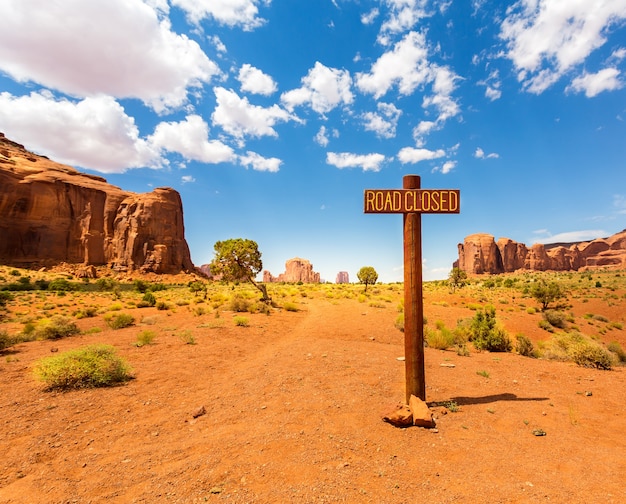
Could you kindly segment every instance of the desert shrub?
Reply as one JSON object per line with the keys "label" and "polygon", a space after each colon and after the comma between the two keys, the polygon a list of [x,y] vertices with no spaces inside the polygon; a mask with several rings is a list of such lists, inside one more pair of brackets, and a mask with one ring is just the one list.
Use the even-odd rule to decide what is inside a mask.
{"label": "desert shrub", "polygon": [[526,309],[526,313],[531,315],[536,313],[537,310],[533,307],[529,307],[527,308]]}
{"label": "desert shrub", "polygon": [[191,345],[195,345],[196,341],[192,331],[188,330],[184,330],[180,335],[181,340],[186,344]]}
{"label": "desert shrub", "polygon": [[48,286],[48,290],[52,291],[63,292],[78,290],[78,286],[70,282],[66,279],[62,278],[51,280]]}
{"label": "desert shrub", "polygon": [[135,289],[140,293],[145,293],[149,288],[149,283],[144,281],[145,280],[138,279],[133,282],[133,284]]}
{"label": "desert shrub", "polygon": [[402,332],[404,332],[404,313],[399,313],[394,322],[394,327]]}
{"label": "desert shrub", "polygon": [[110,328],[115,330],[125,328],[130,326],[134,324],[135,320],[133,316],[129,314],[125,313],[120,313],[118,314],[108,314],[105,318],[105,322]]}
{"label": "desert shrub", "polygon": [[14,345],[15,343],[15,338],[14,338],[7,333],[7,331],[3,330],[1,331],[0,332],[0,352]]}
{"label": "desert shrub", "polygon": [[155,306],[156,306],[156,309],[162,311],[171,309],[170,308],[170,307],[166,302],[162,301],[158,301]]}
{"label": "desert shrub", "polygon": [[109,345],[93,345],[62,353],[57,356],[44,358],[36,362],[34,368],[35,376],[41,381],[45,382],[48,389],[54,389],[65,390],[109,386],[121,383],[130,379],[130,368],[126,362],[116,355],[115,348]]}
{"label": "desert shrub", "polygon": [[471,335],[470,339],[477,350],[486,350],[492,352],[506,352],[511,351],[512,345],[507,333],[503,328],[497,326],[495,312],[495,308],[488,304],[483,310],[479,310],[473,318],[470,327]]}
{"label": "desert shrub", "polygon": [[516,344],[515,348],[517,353],[520,355],[528,357],[535,357],[535,352],[534,347],[532,341],[528,337],[523,334],[516,334]]}
{"label": "desert shrub", "polygon": [[140,347],[151,344],[156,336],[155,332],[151,330],[142,330],[138,335],[137,340],[135,344],[138,347]]}
{"label": "desert shrub", "polygon": [[4,308],[8,302],[13,300],[14,296],[9,292],[5,291],[0,291],[0,308]]}
{"label": "desert shrub", "polygon": [[571,359],[579,366],[606,370],[610,370],[613,362],[613,356],[609,351],[600,345],[593,342],[584,342],[573,346],[570,350]]}
{"label": "desert shrub", "polygon": [[248,299],[244,298],[240,293],[236,293],[230,300],[229,307],[230,311],[239,312],[247,312],[251,303]]}
{"label": "desert shrub", "polygon": [[189,283],[189,288],[190,292],[195,293],[199,292],[206,291],[206,286],[203,282],[197,281],[193,281]]}
{"label": "desert shrub", "polygon": [[241,316],[235,316],[233,320],[236,326],[244,327],[248,327],[249,325],[249,320],[247,317]]}
{"label": "desert shrub", "polygon": [[539,328],[543,329],[549,332],[554,332],[554,328],[547,320],[543,319],[542,319],[538,321],[538,324]]}
{"label": "desert shrub", "polygon": [[607,349],[611,352],[615,354],[619,362],[624,363],[626,362],[626,353],[618,342],[611,342],[607,347]]}
{"label": "desert shrub", "polygon": [[118,282],[113,279],[109,278],[101,278],[96,281],[96,286],[97,290],[102,291],[113,291],[117,286],[118,288]]}
{"label": "desert shrub", "polygon": [[157,302],[156,298],[152,292],[150,291],[146,291],[143,296],[141,301],[136,306],[140,308],[145,307],[151,307],[155,306]]}
{"label": "desert shrub", "polygon": [[563,329],[565,329],[567,325],[566,320],[566,316],[563,312],[556,310],[545,310],[543,313],[543,317],[551,326]]}
{"label": "desert shrub", "polygon": [[78,319],[95,317],[97,313],[97,308],[95,307],[85,307],[81,309],[74,313],[74,316]]}
{"label": "desert shrub", "polygon": [[425,334],[425,338],[426,342],[430,348],[432,348],[444,350],[451,347],[455,344],[455,336],[453,332],[443,326],[439,327],[435,331],[426,327]]}
{"label": "desert shrub", "polygon": [[68,318],[60,315],[56,315],[50,319],[42,319],[35,328],[34,334],[37,339],[45,340],[48,339],[58,339],[78,334],[81,330]]}

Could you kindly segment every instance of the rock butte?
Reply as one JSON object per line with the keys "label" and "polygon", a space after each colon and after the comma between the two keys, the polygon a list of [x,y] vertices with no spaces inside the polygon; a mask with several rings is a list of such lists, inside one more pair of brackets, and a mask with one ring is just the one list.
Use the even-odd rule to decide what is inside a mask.
{"label": "rock butte", "polygon": [[605,267],[619,269],[626,267],[626,229],[607,238],[600,238],[592,241],[562,244],[534,244],[530,247],[507,238],[501,238],[496,242],[493,235],[480,233],[467,236],[462,244],[458,245],[459,259],[453,265],[470,274],[496,274],[524,270],[547,271],[566,271],[590,269]]}
{"label": "rock butte", "polygon": [[22,267],[53,266],[62,262],[97,266],[106,265],[118,271],[133,271],[176,274],[194,269],[184,232],[182,201],[178,192],[170,188],[158,188],[149,193],[140,194],[124,191],[98,176],[82,173],[71,167],[57,163],[28,151],[21,145],[8,139],[0,132],[0,263]]}
{"label": "rock butte", "polygon": [[270,272],[266,270],[263,273],[263,282],[267,283],[276,282],[291,282],[295,283],[299,282],[306,283],[320,283],[320,274],[313,271],[313,265],[307,260],[296,257],[288,260],[285,262],[286,271],[277,277],[272,276]]}

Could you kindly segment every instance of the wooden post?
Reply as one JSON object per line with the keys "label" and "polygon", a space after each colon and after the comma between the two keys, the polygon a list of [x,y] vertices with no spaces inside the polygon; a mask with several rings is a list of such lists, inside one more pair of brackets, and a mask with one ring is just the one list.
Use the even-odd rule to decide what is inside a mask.
{"label": "wooden post", "polygon": [[[412,394],[425,402],[424,339],[422,277],[421,213],[403,213],[404,233],[404,317],[406,401],[407,405]],[[403,189],[420,189],[420,177],[415,175],[408,175],[403,177]]]}
{"label": "wooden post", "polygon": [[404,228],[404,319],[406,398],[407,405],[412,394],[425,402],[424,339],[422,272],[421,213],[460,213],[460,191],[456,189],[421,189],[420,177],[416,175],[405,175],[403,179],[403,190],[385,189],[366,189],[364,193],[364,213],[402,213]]}

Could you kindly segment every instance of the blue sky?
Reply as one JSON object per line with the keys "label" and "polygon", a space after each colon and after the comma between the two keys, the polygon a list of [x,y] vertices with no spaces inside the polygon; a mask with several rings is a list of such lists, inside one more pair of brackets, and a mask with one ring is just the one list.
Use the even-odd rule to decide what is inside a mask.
{"label": "blue sky", "polygon": [[461,189],[461,214],[422,216],[424,279],[446,278],[465,235],[484,232],[526,243],[585,240],[609,235],[626,228],[626,96],[624,75],[626,52],[626,0],[435,1],[431,0],[93,0],[0,0],[3,24],[0,34],[0,131],[34,151],[88,172],[97,173],[126,190],[144,192],[165,185],[179,190],[183,200],[187,238],[195,265],[211,262],[215,241],[238,237],[256,240],[263,255],[264,267],[276,275],[284,271],[284,261],[297,256],[309,259],[325,281],[334,281],[338,271],[348,271],[353,282],[360,266],[373,265],[383,282],[402,281],[402,215],[363,215],[363,189],[401,188],[404,174],[420,175],[422,188]]}

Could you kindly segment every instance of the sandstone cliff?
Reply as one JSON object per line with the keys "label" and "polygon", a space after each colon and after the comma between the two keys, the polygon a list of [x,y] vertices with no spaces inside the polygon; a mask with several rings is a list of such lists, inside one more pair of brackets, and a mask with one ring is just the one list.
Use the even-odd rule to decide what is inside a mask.
{"label": "sandstone cliff", "polygon": [[296,257],[287,261],[285,265],[286,271],[277,277],[272,276],[270,272],[266,270],[263,273],[263,282],[267,283],[276,282],[284,282],[295,283],[299,282],[306,283],[320,283],[320,274],[313,271],[313,266],[308,260],[299,258]]}
{"label": "sandstone cliff", "polygon": [[602,267],[626,268],[626,230],[609,237],[598,239],[592,241],[566,244],[533,244],[530,248],[525,245],[506,238],[501,238],[496,242],[491,234],[475,234],[467,236],[462,244],[458,245],[459,259],[453,265],[471,274],[496,274],[520,270],[557,271],[566,271]]}
{"label": "sandstone cliff", "polygon": [[29,152],[21,145],[7,139],[0,132],[0,263],[28,267],[57,264],[62,262],[92,265],[107,265],[117,270],[138,270],[143,272],[176,273],[193,269],[189,249],[184,236],[183,210],[180,195],[171,188],[160,188],[145,194],[133,194],[107,183],[104,178],[79,172],[74,169]]}

